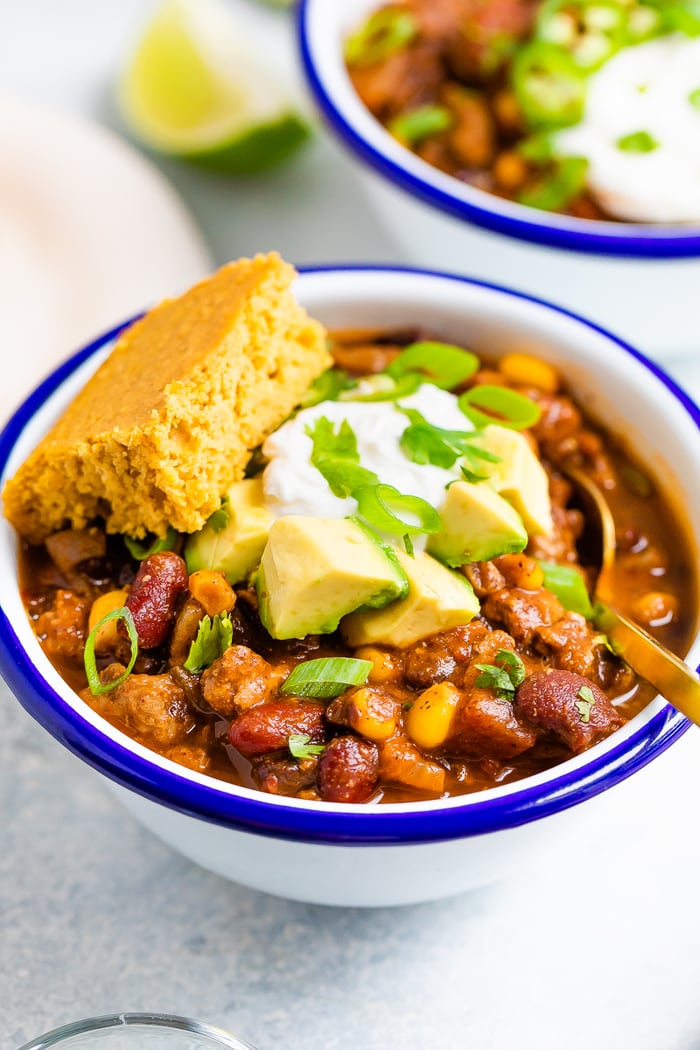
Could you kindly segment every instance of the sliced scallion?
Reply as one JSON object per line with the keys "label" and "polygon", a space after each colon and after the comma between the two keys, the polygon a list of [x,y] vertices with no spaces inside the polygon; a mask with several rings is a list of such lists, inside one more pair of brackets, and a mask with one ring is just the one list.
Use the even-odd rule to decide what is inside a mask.
{"label": "sliced scallion", "polygon": [[320,755],[325,749],[325,745],[311,743],[311,737],[307,734],[293,734],[288,737],[288,747],[292,756],[300,760],[307,759],[311,757]]}
{"label": "sliced scallion", "polygon": [[418,373],[427,381],[443,389],[452,389],[476,373],[480,364],[479,359],[471,352],[455,345],[434,341],[420,341],[406,346],[385,371],[397,380],[409,373]]}
{"label": "sliced scallion", "polygon": [[477,428],[495,423],[516,430],[521,430],[533,426],[541,417],[541,410],[535,402],[516,391],[501,386],[484,384],[472,388],[461,395],[458,401],[459,407]]}
{"label": "sliced scallion", "polygon": [[539,561],[544,574],[544,587],[557,597],[565,609],[579,613],[587,619],[593,619],[594,612],[584,579],[578,571],[571,567],[547,561]]}
{"label": "sliced scallion", "polygon": [[391,121],[388,125],[389,132],[402,142],[410,146],[415,146],[425,139],[431,136],[447,130],[452,126],[454,119],[448,108],[437,105],[425,105],[402,113]]}
{"label": "sliced scallion", "polygon": [[364,684],[373,666],[371,661],[341,657],[313,659],[296,665],[284,683],[279,688],[283,694],[307,697],[315,699],[331,699],[339,695],[349,687]]}
{"label": "sliced scallion", "polygon": [[396,7],[387,7],[373,13],[356,32],[346,39],[344,51],[345,59],[350,66],[368,66],[382,61],[403,48],[413,40],[418,31],[417,22],[411,13]]}
{"label": "sliced scallion", "polygon": [[176,544],[178,536],[177,532],[170,526],[169,526],[165,536],[160,538],[157,537],[147,546],[127,535],[123,535],[124,543],[130,555],[136,560],[141,561],[154,554],[173,550]]}
{"label": "sliced scallion", "polygon": [[[101,618],[89,634],[85,644],[84,655],[84,665],[89,687],[94,696],[110,692],[128,678],[132,671],[138,654],[138,637],[132,614],[128,607],[124,606],[111,611]],[[105,683],[101,682],[95,659],[95,643],[98,632],[105,624],[114,620],[121,620],[125,622],[131,647],[131,654],[129,662],[124,672],[115,679]]]}
{"label": "sliced scallion", "polygon": [[358,513],[371,525],[381,531],[400,536],[416,534],[432,534],[438,532],[441,526],[439,513],[425,500],[417,496],[403,494],[391,485],[381,483],[376,485],[360,487],[354,494],[358,504]]}

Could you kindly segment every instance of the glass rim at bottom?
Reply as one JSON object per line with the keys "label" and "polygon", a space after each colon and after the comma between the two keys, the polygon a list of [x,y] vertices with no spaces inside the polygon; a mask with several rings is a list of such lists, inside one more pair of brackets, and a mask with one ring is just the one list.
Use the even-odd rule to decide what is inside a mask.
{"label": "glass rim at bottom", "polygon": [[182,1016],[158,1013],[140,1013],[126,1012],[86,1018],[70,1022],[46,1033],[22,1045],[18,1050],[49,1050],[60,1045],[62,1041],[70,1037],[102,1030],[138,1026],[159,1028],[165,1031],[179,1031],[208,1037],[229,1050],[256,1050],[253,1046],[229,1032],[204,1022]]}

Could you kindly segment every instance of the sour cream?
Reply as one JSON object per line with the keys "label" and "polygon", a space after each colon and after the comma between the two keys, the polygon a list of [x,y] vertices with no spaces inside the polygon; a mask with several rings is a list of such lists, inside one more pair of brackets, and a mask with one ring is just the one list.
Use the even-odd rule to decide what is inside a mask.
{"label": "sour cream", "polygon": [[[369,403],[327,401],[301,411],[266,439],[262,452],[270,460],[263,473],[263,487],[266,506],[276,518],[290,514],[323,517],[343,517],[356,512],[357,504],[353,498],[341,499],[332,493],[325,478],[310,461],[313,445],[305,428],[323,416],[336,426],[346,419],[356,436],[360,465],[375,472],[382,482],[394,486],[403,494],[420,496],[439,511],[445,499],[445,485],[461,476],[459,468],[443,469],[429,464],[421,465],[411,462],[400,447],[400,438],[410,421],[391,401]],[[430,384],[423,384],[414,394],[400,400],[402,405],[416,409],[432,424],[443,428],[465,431],[472,429],[471,423],[458,408],[457,397]]]}
{"label": "sour cream", "polygon": [[[700,222],[700,109],[689,100],[700,87],[700,38],[693,39],[680,34],[672,34],[622,50],[590,77],[584,118],[580,123],[559,133],[556,139],[556,152],[562,155],[586,157],[589,161],[588,186],[603,208],[615,217],[629,221],[652,222]],[[658,147],[648,152],[630,152],[620,148],[619,140],[644,131]]]}

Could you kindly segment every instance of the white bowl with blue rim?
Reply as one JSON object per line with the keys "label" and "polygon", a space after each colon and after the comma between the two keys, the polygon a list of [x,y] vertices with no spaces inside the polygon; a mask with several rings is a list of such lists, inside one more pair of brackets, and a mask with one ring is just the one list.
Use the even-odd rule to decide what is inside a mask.
{"label": "white bowl with blue rim", "polygon": [[367,188],[370,205],[412,263],[482,277],[547,298],[594,319],[658,359],[700,353],[700,225],[639,224],[578,219],[527,207],[478,189],[436,169],[397,142],[368,111],[355,92],[344,64],[343,42],[370,12],[382,5],[380,0],[299,0],[298,33],[305,78],[331,130],[357,161],[357,171]]}
{"label": "white bowl with blue rim", "polygon": [[[355,906],[398,905],[451,895],[519,871],[528,858],[540,858],[602,800],[596,798],[642,769],[684,733],[689,723],[659,697],[608,740],[548,771],[513,784],[462,797],[404,804],[342,805],[283,798],[221,782],[161,758],[104,721],[65,684],[42,651],[23,608],[18,585],[16,535],[5,521],[0,522],[0,671],[26,710],[67,748],[98,771],[132,813],[155,834],[195,862],[231,880],[284,897],[323,904]],[[329,327],[419,326],[494,358],[513,347],[540,355],[561,370],[586,408],[629,442],[684,509],[693,536],[700,537],[700,410],[656,365],[600,328],[552,305],[505,289],[460,277],[396,268],[330,267],[301,272],[295,286],[300,301]],[[0,437],[0,468],[5,478],[12,474],[114,344],[117,329],[77,353],[46,379],[17,411]],[[688,657],[696,665],[700,659],[700,637]]]}

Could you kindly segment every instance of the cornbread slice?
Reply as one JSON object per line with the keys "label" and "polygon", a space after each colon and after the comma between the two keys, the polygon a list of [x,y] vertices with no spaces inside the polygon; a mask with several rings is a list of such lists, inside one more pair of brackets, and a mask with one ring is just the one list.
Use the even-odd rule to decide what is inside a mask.
{"label": "cornbread slice", "polygon": [[251,451],[291,412],[312,380],[330,365],[323,328],[298,305],[289,289],[296,271],[275,254],[230,263],[177,299],[164,301],[122,335],[110,355],[4,489],[4,512],[15,528],[33,544],[67,524],[80,528],[98,515],[105,519],[108,530],[142,538],[148,531],[163,536],[169,524],[182,533],[198,530],[219,504],[222,493],[243,475]]}

